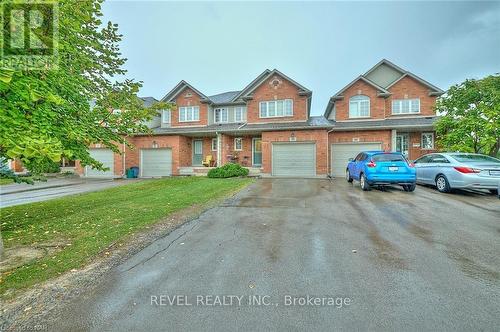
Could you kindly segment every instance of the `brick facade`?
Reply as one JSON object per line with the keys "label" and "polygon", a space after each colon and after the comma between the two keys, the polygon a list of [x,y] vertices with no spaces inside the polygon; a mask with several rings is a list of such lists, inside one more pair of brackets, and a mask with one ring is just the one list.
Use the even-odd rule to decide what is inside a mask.
{"label": "brick facade", "polygon": [[[407,75],[387,90],[392,94],[387,98],[385,99],[385,103],[387,111],[387,116],[392,116],[392,99],[407,99],[420,98],[420,113],[417,115],[428,116],[434,116],[436,112],[434,108],[437,96],[429,96],[429,88],[416,80],[408,76]],[[404,117],[409,115],[393,115],[396,117]],[[409,116],[414,116],[415,114]]]}
{"label": "brick facade", "polygon": [[371,131],[351,131],[333,132],[329,133],[329,146],[334,143],[353,143],[382,142],[382,149],[385,151],[391,151],[391,130],[373,130]]}
{"label": "brick facade", "polygon": [[[256,88],[253,94],[253,98],[247,102],[247,123],[279,122],[300,121],[305,121],[308,119],[307,108],[307,96],[300,96],[298,87],[292,83],[278,75],[273,75]],[[270,118],[259,118],[259,103],[262,101],[283,100],[282,99],[293,99],[293,116]],[[275,80],[280,82],[276,87],[271,83]]]}
{"label": "brick facade", "polygon": [[[171,116],[171,127],[204,126],[208,124],[208,105],[201,102],[202,97],[191,89],[186,87],[179,93],[175,100],[176,108],[172,111]],[[185,122],[179,122],[179,108],[186,106],[199,106],[199,121]]]}
{"label": "brick facade", "polygon": [[295,142],[316,142],[316,175],[326,175],[328,172],[328,162],[327,153],[328,139],[327,130],[321,130],[316,130],[285,131],[267,132],[262,132],[262,169],[263,173],[270,174],[272,171],[271,165],[272,151],[272,142],[289,142],[292,132],[296,140]]}
{"label": "brick facade", "polygon": [[[354,96],[359,95],[364,95],[370,98],[370,118],[375,119],[384,119],[386,116],[386,106],[385,99],[377,96],[378,90],[371,85],[361,80],[359,80],[341,94],[345,97],[335,102],[336,110],[336,120],[338,121],[349,120],[349,99]],[[362,119],[361,117],[356,119]]]}

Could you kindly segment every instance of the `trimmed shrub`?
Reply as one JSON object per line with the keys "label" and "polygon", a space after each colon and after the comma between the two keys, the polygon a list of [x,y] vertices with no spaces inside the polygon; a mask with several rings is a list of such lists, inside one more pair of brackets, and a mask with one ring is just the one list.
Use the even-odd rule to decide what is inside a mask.
{"label": "trimmed shrub", "polygon": [[209,178],[226,178],[233,177],[246,176],[249,174],[249,170],[243,167],[238,164],[233,163],[229,163],[219,167],[209,170],[209,171],[207,175]]}

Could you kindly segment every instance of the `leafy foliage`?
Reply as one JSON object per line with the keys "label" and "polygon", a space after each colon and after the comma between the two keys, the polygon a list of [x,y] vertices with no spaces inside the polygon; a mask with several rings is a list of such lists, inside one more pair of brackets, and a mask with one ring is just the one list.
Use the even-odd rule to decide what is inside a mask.
{"label": "leafy foliage", "polygon": [[[74,160],[80,160],[83,165],[89,165],[102,170],[102,164],[91,158],[88,151],[89,144],[99,143],[119,153],[118,144],[128,144],[126,136],[148,132],[144,122],[156,114],[159,109],[167,109],[173,106],[161,102],[147,109],[136,95],[142,83],[131,80],[115,81],[126,72],[122,67],[126,60],[121,57],[118,45],[121,40],[117,25],[110,22],[104,24],[100,21],[102,0],[85,0],[79,1],[63,0],[58,2],[59,6],[59,61],[57,70],[0,70],[0,156],[9,159],[19,158],[31,173],[40,173],[50,162],[59,162],[62,157]],[[110,112],[115,109],[127,110],[120,113]]]}
{"label": "leafy foliage", "polygon": [[209,171],[207,175],[210,178],[226,178],[235,177],[246,176],[249,174],[249,170],[243,167],[238,164],[232,163],[228,163],[224,165],[210,170]]}
{"label": "leafy foliage", "polygon": [[498,154],[500,146],[500,74],[495,74],[479,80],[470,79],[451,87],[446,94],[439,99],[436,104],[437,111],[443,115],[436,125],[439,146],[443,149],[451,151],[473,152],[487,154],[493,156]]}

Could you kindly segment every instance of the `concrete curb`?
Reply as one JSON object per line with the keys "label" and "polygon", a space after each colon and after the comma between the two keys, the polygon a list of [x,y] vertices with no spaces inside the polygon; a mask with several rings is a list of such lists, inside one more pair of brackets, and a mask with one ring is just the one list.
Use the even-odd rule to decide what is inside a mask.
{"label": "concrete curb", "polygon": [[1,196],[18,193],[32,191],[47,189],[55,188],[72,186],[75,185],[84,184],[85,182],[81,181],[83,182],[78,182],[66,184],[62,184],[47,186],[35,187],[31,188],[21,189],[13,191],[10,191],[6,193],[4,193],[0,191],[0,196]]}

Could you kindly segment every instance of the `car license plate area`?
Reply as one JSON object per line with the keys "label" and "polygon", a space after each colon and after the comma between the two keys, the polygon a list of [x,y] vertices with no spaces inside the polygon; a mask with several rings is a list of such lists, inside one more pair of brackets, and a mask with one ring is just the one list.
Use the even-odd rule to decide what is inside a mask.
{"label": "car license plate area", "polygon": [[489,173],[491,176],[500,176],[500,170],[490,170]]}
{"label": "car license plate area", "polygon": [[399,170],[399,167],[395,166],[389,166],[388,169],[389,171],[396,172]]}

